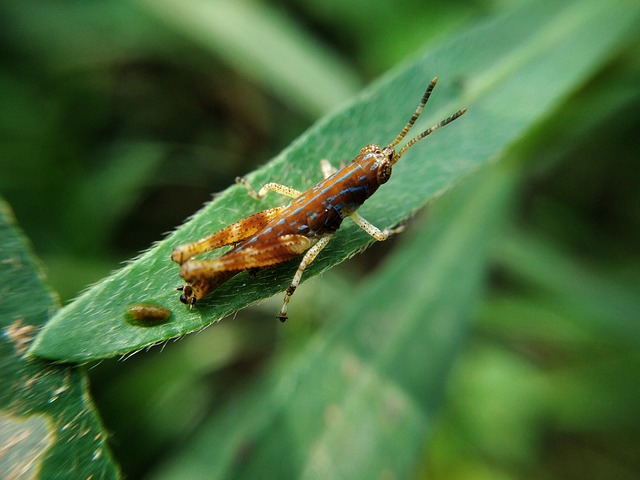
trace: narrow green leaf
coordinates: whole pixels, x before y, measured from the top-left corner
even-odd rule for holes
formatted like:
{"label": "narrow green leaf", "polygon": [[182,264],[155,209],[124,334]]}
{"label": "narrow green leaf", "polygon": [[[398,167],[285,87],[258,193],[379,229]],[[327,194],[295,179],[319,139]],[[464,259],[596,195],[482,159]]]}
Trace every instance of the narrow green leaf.
{"label": "narrow green leaf", "polygon": [[0,329],[0,433],[0,475],[4,478],[118,478],[118,472],[110,457],[106,444],[106,437],[89,399],[85,375],[79,367],[57,365],[23,356],[38,329],[57,308],[57,300],[52,292],[48,290],[23,239],[14,227],[12,215],[6,203],[0,199]]}
{"label": "narrow green leaf", "polygon": [[[436,74],[442,78],[417,129],[433,123],[463,106],[469,107],[468,115],[413,148],[397,166],[392,179],[360,210],[367,219],[382,228],[398,224],[467,174],[495,158],[547,115],[615,52],[632,33],[639,16],[640,5],[634,3],[563,0],[543,7],[535,2],[523,4],[456,37],[379,80],[349,105],[319,122],[275,159],[248,177],[255,186],[272,180],[301,189],[311,188],[320,178],[318,160],[326,157],[335,163],[353,157],[362,145],[373,142],[385,144],[392,140],[412,112],[428,80]],[[259,272],[254,278],[241,273],[191,310],[178,303],[174,288],[181,284],[177,267],[169,259],[171,250],[177,245],[200,238],[243,217],[278,203],[275,194],[262,203],[251,199],[240,186],[227,189],[169,237],[119,271],[85,292],[51,320],[31,349],[34,354],[49,358],[80,361],[118,355],[196,330],[254,302],[283,290],[293,276],[295,261]],[[369,243],[371,239],[348,221],[305,274],[305,279],[317,274],[354,254]],[[131,325],[124,320],[128,304],[148,301],[172,309],[171,321],[149,328]]]}
{"label": "narrow green leaf", "polygon": [[407,237],[358,297],[352,298],[352,308],[327,331],[321,331],[299,353],[272,370],[245,395],[214,416],[179,460],[158,470],[158,478],[258,478],[265,472],[277,472],[282,478],[406,478],[414,470],[442,399],[448,374],[467,330],[472,311],[481,294],[489,246],[508,204],[518,173],[504,162],[470,178],[440,200],[423,226]]}

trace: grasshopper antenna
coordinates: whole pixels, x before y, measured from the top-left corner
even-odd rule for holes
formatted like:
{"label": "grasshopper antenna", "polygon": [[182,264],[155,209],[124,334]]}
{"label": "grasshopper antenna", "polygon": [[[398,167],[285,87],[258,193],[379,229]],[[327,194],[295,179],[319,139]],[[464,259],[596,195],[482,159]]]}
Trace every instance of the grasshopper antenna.
{"label": "grasshopper antenna", "polygon": [[[432,126],[413,138],[398,151],[393,157],[392,164],[395,164],[410,147],[436,130],[447,125],[466,113],[467,109],[463,108],[458,111],[437,124]],[[416,110],[410,120],[394,140],[387,148],[392,148],[399,144],[416,122],[423,110],[438,80],[438,77],[434,77],[429,84]]]}

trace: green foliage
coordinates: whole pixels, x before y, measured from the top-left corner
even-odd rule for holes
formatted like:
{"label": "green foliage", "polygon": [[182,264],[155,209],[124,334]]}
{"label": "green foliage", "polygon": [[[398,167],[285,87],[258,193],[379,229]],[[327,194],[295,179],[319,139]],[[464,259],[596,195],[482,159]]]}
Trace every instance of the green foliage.
{"label": "green foliage", "polygon": [[87,390],[86,376],[78,366],[58,365],[24,356],[28,346],[39,329],[58,306],[55,296],[47,287],[22,237],[13,224],[12,213],[4,202],[0,200],[0,284],[2,288],[2,301],[0,305],[0,384],[2,388],[0,395],[0,439],[3,449],[0,459],[0,471],[4,478],[88,478],[117,478],[117,472],[106,447],[106,436],[98,420],[91,400],[86,396]]}
{"label": "green foliage", "polygon": [[[289,323],[282,326],[274,319],[282,294],[182,340],[120,362],[105,361],[91,370],[94,397],[114,438],[113,449],[128,477],[431,478],[636,478],[640,471],[637,375],[640,298],[640,179],[637,160],[640,95],[637,41],[640,10],[633,1],[521,2],[490,7],[480,3],[425,5],[420,2],[287,2],[230,7],[225,2],[117,1],[107,2],[7,2],[1,8],[10,20],[1,34],[9,60],[0,72],[3,141],[0,185],[65,300],[88,283],[103,279],[61,310],[51,303],[33,326],[52,316],[31,350],[52,359],[83,361],[123,354],[191,332],[281,290],[290,280],[295,263],[236,278],[192,311],[177,302],[178,268],[168,260],[171,249],[281,200],[274,194],[259,204],[235,186],[225,190],[175,232],[113,274],[106,272],[193,213],[211,192],[225,189],[236,175],[248,173],[254,186],[272,180],[303,189],[319,180],[318,159],[347,160],[366,142],[387,143],[407,119],[430,77],[441,79],[418,130],[465,105],[469,114],[413,148],[394,171],[393,178],[361,210],[377,227],[391,226],[432,203],[426,218],[418,214],[406,233],[336,266],[371,240],[348,222],[310,270],[292,301]],[[47,418],[65,395],[47,405],[48,395],[27,398],[18,390],[10,411],[44,412],[0,427],[1,441],[19,427],[47,440],[54,430]],[[24,367],[70,372],[62,381],[52,373],[48,393],[75,381],[79,369],[53,370],[44,361],[15,358],[16,329],[10,331],[6,371],[13,375]],[[147,326],[126,321],[126,307],[137,302],[160,304],[173,310],[168,322]],[[372,84],[349,104],[357,77],[373,78],[427,41],[430,47]],[[89,458],[106,433],[69,438],[68,446],[78,458]],[[301,131],[306,118],[334,110],[266,165],[256,169]],[[70,412],[92,412],[75,392],[89,394],[82,382],[72,389]],[[70,461],[41,470],[42,475],[69,467]],[[3,325],[16,321],[0,306]],[[20,301],[20,312],[43,302]],[[14,252],[23,248],[13,240],[2,245]],[[10,285],[37,285],[26,277]],[[116,475],[106,459],[105,477]]]}

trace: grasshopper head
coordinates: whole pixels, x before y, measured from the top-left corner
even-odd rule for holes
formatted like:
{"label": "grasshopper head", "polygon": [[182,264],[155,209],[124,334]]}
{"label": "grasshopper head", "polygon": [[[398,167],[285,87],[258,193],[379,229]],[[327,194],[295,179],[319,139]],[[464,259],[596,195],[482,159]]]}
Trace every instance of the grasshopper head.
{"label": "grasshopper head", "polygon": [[375,144],[369,144],[361,149],[355,160],[363,167],[370,179],[374,176],[377,186],[387,182],[391,176],[393,163],[392,160],[395,153],[394,149],[389,147],[383,148]]}

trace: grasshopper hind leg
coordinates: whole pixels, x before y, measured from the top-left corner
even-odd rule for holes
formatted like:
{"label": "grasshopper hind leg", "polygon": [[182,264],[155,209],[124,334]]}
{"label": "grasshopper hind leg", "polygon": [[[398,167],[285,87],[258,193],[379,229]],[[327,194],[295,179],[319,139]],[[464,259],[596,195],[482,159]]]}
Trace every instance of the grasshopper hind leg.
{"label": "grasshopper hind leg", "polygon": [[305,269],[311,264],[320,252],[330,241],[333,235],[326,235],[321,238],[305,253],[293,278],[289,286],[286,291],[282,307],[277,318],[284,323],[287,319],[287,312],[288,304],[291,298],[300,282]]}

